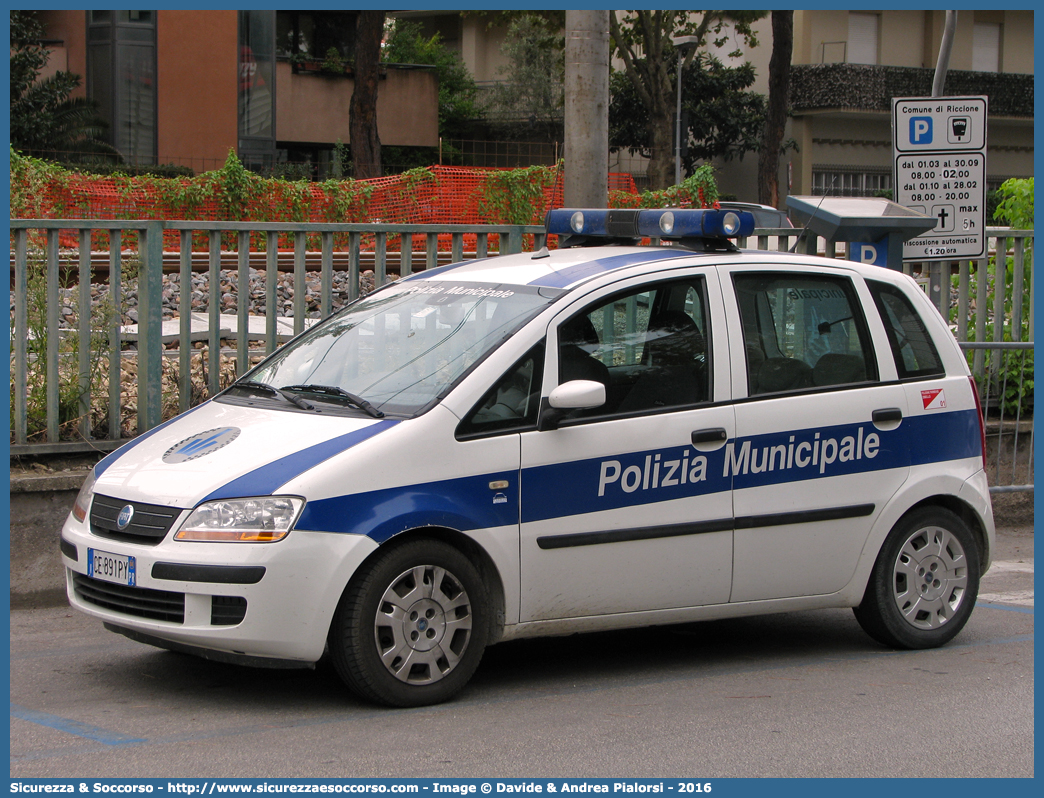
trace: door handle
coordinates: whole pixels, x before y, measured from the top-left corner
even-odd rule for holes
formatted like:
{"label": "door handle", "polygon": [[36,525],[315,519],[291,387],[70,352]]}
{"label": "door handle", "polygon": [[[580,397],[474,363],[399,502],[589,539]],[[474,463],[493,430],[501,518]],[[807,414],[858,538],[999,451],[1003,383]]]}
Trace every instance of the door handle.
{"label": "door handle", "polygon": [[727,431],[723,428],[709,428],[691,432],[691,440],[693,445],[723,443],[727,440]]}
{"label": "door handle", "polygon": [[883,423],[898,422],[902,420],[903,416],[901,408],[885,408],[873,411],[872,416],[872,420],[874,424]]}

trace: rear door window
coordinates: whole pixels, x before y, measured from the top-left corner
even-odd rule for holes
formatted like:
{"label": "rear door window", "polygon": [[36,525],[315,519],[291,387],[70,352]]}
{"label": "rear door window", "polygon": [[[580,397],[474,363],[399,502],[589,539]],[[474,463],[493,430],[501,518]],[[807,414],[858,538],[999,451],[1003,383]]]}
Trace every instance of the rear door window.
{"label": "rear door window", "polygon": [[795,272],[748,272],[734,274],[734,282],[743,329],[749,392],[751,396],[863,383],[877,380],[876,363],[860,304],[851,281],[843,277]]}

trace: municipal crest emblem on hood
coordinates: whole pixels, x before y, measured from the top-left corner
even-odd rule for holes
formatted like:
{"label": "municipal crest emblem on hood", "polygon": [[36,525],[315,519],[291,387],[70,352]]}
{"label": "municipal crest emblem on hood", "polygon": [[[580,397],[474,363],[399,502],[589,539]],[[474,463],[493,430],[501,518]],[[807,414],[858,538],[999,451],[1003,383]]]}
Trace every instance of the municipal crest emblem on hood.
{"label": "municipal crest emblem on hood", "polygon": [[224,427],[198,433],[179,442],[166,451],[162,457],[162,461],[169,464],[175,464],[194,460],[212,453],[228,445],[238,437],[241,431],[238,427]]}

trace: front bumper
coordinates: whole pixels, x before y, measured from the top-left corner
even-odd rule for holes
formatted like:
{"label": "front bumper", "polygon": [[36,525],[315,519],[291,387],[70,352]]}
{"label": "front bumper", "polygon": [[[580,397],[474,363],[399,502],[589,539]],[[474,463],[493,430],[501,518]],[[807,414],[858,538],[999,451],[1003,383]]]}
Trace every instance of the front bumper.
{"label": "front bumper", "polygon": [[[70,515],[63,526],[60,546],[66,571],[67,593],[71,606],[122,630],[136,632],[141,641],[220,652],[243,659],[264,658],[309,664],[322,657],[330,623],[344,587],[359,565],[378,545],[365,536],[293,530],[284,540],[274,543],[202,543],[173,541],[171,532],[157,545],[140,545],[97,536]],[[135,585],[118,585],[88,576],[88,548],[135,558]]]}

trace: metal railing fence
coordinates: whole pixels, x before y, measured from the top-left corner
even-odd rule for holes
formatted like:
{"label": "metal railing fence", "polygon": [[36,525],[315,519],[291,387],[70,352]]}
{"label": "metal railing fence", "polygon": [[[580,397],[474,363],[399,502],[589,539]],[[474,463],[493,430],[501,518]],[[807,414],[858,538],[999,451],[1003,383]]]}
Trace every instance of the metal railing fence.
{"label": "metal railing fence", "polygon": [[[1034,485],[1034,435],[1032,409],[1032,352],[1034,344],[1030,342],[963,342],[959,345],[967,353],[971,353],[982,364],[980,372],[975,376],[982,406],[986,409],[987,473],[991,494],[1033,491]],[[1027,354],[1031,357],[1028,369],[1026,361]]]}
{"label": "metal railing fence", "polygon": [[[279,272],[292,272],[293,296],[290,311],[294,335],[305,329],[308,274],[318,275],[318,306],[311,315],[325,318],[335,308],[334,269],[347,271],[347,289],[340,298],[349,302],[357,297],[363,268],[372,269],[374,283],[465,258],[519,252],[545,244],[542,225],[436,225],[12,219],[11,455],[110,450],[221,389],[222,379],[237,376],[279,345],[277,287]],[[938,303],[969,356],[986,408],[997,417],[998,442],[1004,443],[1003,465],[1013,469],[1009,478],[998,465],[990,478],[1003,489],[1032,489],[1032,454],[1022,455],[1033,434],[1026,396],[1032,394],[1033,303],[1024,313],[1022,296],[1031,289],[1033,232],[989,228],[990,251],[1007,257],[1011,279],[995,280],[994,256],[956,265],[950,290]],[[845,256],[846,246],[791,228],[757,230],[739,246],[759,249]],[[231,287],[238,331],[221,330],[223,273],[233,286],[249,286],[252,269],[264,287],[265,322],[260,345],[251,348],[249,332],[250,294]],[[192,332],[192,274],[207,275],[206,334]],[[163,335],[163,272],[177,274],[176,302],[168,296],[178,318],[176,337]],[[120,310],[127,296],[136,294],[138,332],[132,350],[121,333]],[[66,295],[71,287],[76,307],[68,314],[74,329],[60,330]],[[104,281],[108,311],[99,311],[92,279]],[[164,252],[164,231],[176,232],[179,250]],[[60,247],[60,236],[75,233],[76,248]],[[108,237],[108,249],[97,249],[98,233]],[[194,239],[198,250],[201,235],[207,243],[206,252],[192,252]],[[475,239],[474,251],[465,252],[465,236]],[[423,236],[424,248],[414,251],[414,236]],[[906,264],[906,271],[917,276],[917,265]],[[288,235],[294,244],[292,254],[285,245]],[[1011,405],[1012,385],[1020,400]],[[234,349],[223,342],[235,338]]]}
{"label": "metal railing fence", "polygon": [[[503,254],[521,252],[525,243],[543,246],[543,226],[503,225],[437,225],[20,219],[10,221],[12,241],[12,455],[112,449],[126,441],[121,416],[124,403],[124,349],[118,317],[127,289],[125,271],[135,272],[138,329],[135,361],[137,435],[161,424],[164,353],[162,334],[163,231],[177,230],[181,247],[177,254],[179,286],[190,287],[193,265],[192,236],[202,232],[208,239],[206,270],[209,282],[207,358],[199,364],[207,371],[207,394],[217,393],[222,365],[222,338],[231,337],[220,329],[222,238],[230,233],[236,237],[236,285],[249,286],[252,238],[262,235],[267,308],[276,307],[279,235],[293,235],[294,334],[305,326],[306,268],[311,260],[305,246],[311,239],[320,238],[319,316],[326,317],[333,309],[334,236],[347,236],[348,302],[356,298],[364,254],[368,255],[377,286],[388,280],[388,236],[399,238],[399,252],[391,253],[402,277],[411,273],[416,262],[412,237],[425,236],[424,269],[464,259],[464,236],[476,236],[474,257],[487,257],[491,235]],[[188,409],[192,396],[191,291],[178,290],[178,412]],[[104,329],[98,329],[98,315],[92,305],[92,237],[96,231],[108,232],[108,297],[113,317]],[[237,376],[249,369],[249,295],[236,295],[237,337],[234,361]],[[60,328],[60,290],[63,283],[76,284],[76,305],[93,311],[75,313],[76,329],[71,335],[50,334]],[[95,436],[91,405],[96,381],[107,384],[107,421],[102,436]],[[277,348],[277,314],[266,314],[265,355]],[[60,252],[59,235],[72,231],[77,234],[78,246],[73,252]],[[34,408],[41,430],[33,436],[29,428],[31,387],[40,407]],[[36,339],[31,341],[30,310],[40,316],[40,303],[45,308]],[[30,267],[40,270],[39,289],[30,297]],[[42,253],[30,253],[30,237],[43,237]],[[32,369],[31,348],[43,358],[42,369]],[[363,235],[373,238],[373,250],[365,254],[362,249]],[[449,250],[440,253],[439,238],[449,238]],[[136,251],[124,248],[132,232]],[[60,365],[74,377],[60,375]]]}

